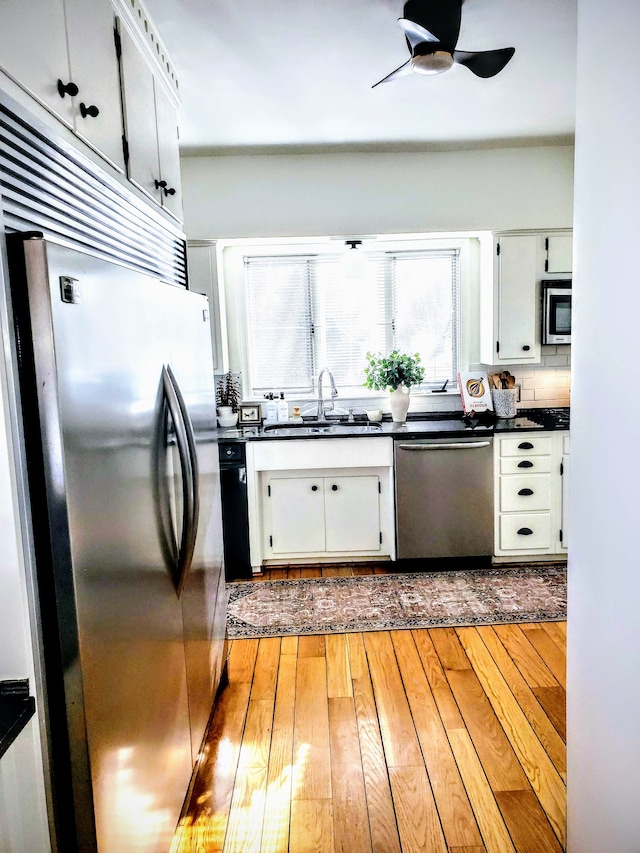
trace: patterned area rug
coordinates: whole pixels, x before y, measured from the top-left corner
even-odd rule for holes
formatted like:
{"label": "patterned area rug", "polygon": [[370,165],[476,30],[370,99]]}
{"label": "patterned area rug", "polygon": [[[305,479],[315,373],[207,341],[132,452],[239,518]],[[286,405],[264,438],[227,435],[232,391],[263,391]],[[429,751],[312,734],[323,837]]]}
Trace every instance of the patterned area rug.
{"label": "patterned area rug", "polygon": [[561,620],[566,619],[566,565],[562,563],[489,569],[257,582],[253,581],[229,584],[228,629],[230,638],[248,638],[276,636],[476,625]]}

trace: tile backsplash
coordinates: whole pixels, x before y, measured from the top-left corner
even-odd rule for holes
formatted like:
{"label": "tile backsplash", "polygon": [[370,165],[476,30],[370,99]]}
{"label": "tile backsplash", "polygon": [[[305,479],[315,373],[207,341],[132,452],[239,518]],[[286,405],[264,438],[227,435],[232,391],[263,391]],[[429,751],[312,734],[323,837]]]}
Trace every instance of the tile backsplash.
{"label": "tile backsplash", "polygon": [[[546,408],[565,407],[570,405],[570,346],[550,346],[542,346],[541,364],[531,365],[510,365],[482,366],[489,374],[507,370],[513,375],[520,390],[520,400],[517,408],[542,407]],[[410,402],[409,413],[462,411],[461,397],[455,385],[450,385],[447,394],[413,394]],[[382,394],[378,397],[348,397],[341,394],[335,401],[336,413],[347,415],[348,409],[353,408],[354,414],[361,414],[367,409],[381,408],[386,414],[390,411],[388,394]],[[290,407],[300,405],[304,416],[313,415],[317,409],[317,402],[308,398],[295,399],[291,397],[287,401]]]}
{"label": "tile backsplash", "polygon": [[497,372],[507,369],[515,376],[516,384],[520,386],[520,408],[548,407],[565,407],[570,405],[570,346],[551,346],[542,346],[541,363],[537,365],[504,365],[488,368],[489,372]]}

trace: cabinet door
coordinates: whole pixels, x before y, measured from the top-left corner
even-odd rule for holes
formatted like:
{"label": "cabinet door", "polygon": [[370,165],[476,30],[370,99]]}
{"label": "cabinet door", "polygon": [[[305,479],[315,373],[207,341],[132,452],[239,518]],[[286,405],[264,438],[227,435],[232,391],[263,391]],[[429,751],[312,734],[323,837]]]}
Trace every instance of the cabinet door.
{"label": "cabinet door", "polygon": [[374,476],[327,477],[324,482],[325,494],[326,551],[331,552],[380,551],[379,477]]}
{"label": "cabinet door", "polygon": [[78,94],[74,99],[74,126],[76,133],[93,146],[120,171],[124,172],[124,160],[122,136],[123,130],[119,72],[114,36],[115,18],[113,8],[108,0],[93,2],[89,11],[85,0],[65,0],[65,5],[71,76],[79,89]]}
{"label": "cabinet door", "polygon": [[154,78],[151,70],[123,26],[121,26],[121,65],[125,131],[128,147],[128,158],[127,171],[130,181],[156,201],[160,203],[160,195],[157,183],[160,179],[160,174],[155,109]]}
{"label": "cabinet door", "polygon": [[573,238],[572,234],[555,234],[545,238],[546,259],[545,262],[545,273],[551,274],[560,273],[571,273],[572,269],[572,250]]}
{"label": "cabinet door", "polygon": [[271,521],[270,530],[266,530],[268,543],[274,555],[313,552],[321,552],[325,550],[325,529],[323,483],[322,477],[304,477],[302,478],[273,478],[268,481],[267,488]]}
{"label": "cabinet door", "polygon": [[162,187],[162,206],[178,219],[183,220],[182,204],[177,116],[176,110],[158,82],[154,80],[155,101],[160,178],[167,185]]}
{"label": "cabinet door", "polygon": [[499,346],[498,355],[499,362],[519,363],[538,362],[540,358],[540,344],[537,332],[540,309],[538,302],[538,250],[541,239],[536,235],[519,236],[502,236],[499,240],[497,305],[498,319],[497,330]]}
{"label": "cabinet door", "polygon": [[56,84],[59,78],[64,85],[70,82],[70,76],[67,49],[63,0],[31,0],[27,3],[22,0],[4,0],[0,5],[0,66],[33,97],[40,101],[71,127],[73,120],[73,109],[70,96],[61,97]]}

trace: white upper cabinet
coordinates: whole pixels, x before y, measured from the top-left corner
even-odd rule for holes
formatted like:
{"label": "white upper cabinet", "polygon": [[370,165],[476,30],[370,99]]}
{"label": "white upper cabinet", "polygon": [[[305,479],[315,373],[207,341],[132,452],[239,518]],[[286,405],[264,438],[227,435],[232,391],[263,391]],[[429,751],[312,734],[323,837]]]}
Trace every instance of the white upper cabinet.
{"label": "white upper cabinet", "polygon": [[496,235],[494,246],[494,272],[493,281],[485,284],[483,299],[489,300],[491,310],[489,320],[481,331],[481,359],[485,364],[514,363],[536,363],[540,361],[539,300],[538,273],[542,240],[538,235]]}
{"label": "white upper cabinet", "polygon": [[572,256],[573,238],[572,233],[552,233],[545,237],[545,252],[546,254],[544,271],[546,275],[563,274],[570,274],[572,271]]}
{"label": "white upper cabinet", "polygon": [[115,14],[109,0],[97,0],[91,4],[88,15],[86,0],[36,0],[27,4],[17,0],[8,0],[0,5],[0,63],[4,71],[30,95],[46,107],[121,172],[124,168],[119,72],[114,37]]}
{"label": "white upper cabinet", "polygon": [[177,112],[175,107],[159,83],[155,80],[154,84],[156,120],[161,189],[161,204],[179,220],[183,218]]}
{"label": "white upper cabinet", "polygon": [[72,105],[69,97],[61,97],[58,88],[58,79],[64,85],[71,83],[67,47],[64,8],[63,0],[35,0],[27,4],[21,0],[4,0],[0,5],[0,67],[27,92],[54,112],[68,124],[72,126]]}
{"label": "white upper cabinet", "polygon": [[550,232],[498,233],[494,235],[494,253],[493,276],[482,281],[482,302],[480,340],[480,361],[487,365],[510,364],[535,364],[541,361],[541,279],[556,276],[568,278],[571,272],[572,232]]}
{"label": "white upper cabinet", "polygon": [[140,0],[22,0],[0,0],[0,70],[26,93],[27,98],[13,95],[22,102],[34,99],[72,131],[74,136],[106,161],[121,181],[128,180],[179,222],[182,218],[182,206],[177,123],[177,78],[159,35]]}
{"label": "white upper cabinet", "polygon": [[91,4],[91,14],[87,15],[87,0],[65,0],[66,19],[71,80],[78,86],[78,94],[73,98],[74,128],[76,133],[90,144],[120,171],[124,171],[124,158],[122,134],[122,116],[118,60],[115,39],[115,14],[110,2],[96,2]]}
{"label": "white upper cabinet", "polygon": [[176,109],[127,31],[121,27],[121,53],[122,83],[125,129],[128,151],[128,177],[135,185],[180,220],[182,216],[182,206],[180,186],[180,171]]}

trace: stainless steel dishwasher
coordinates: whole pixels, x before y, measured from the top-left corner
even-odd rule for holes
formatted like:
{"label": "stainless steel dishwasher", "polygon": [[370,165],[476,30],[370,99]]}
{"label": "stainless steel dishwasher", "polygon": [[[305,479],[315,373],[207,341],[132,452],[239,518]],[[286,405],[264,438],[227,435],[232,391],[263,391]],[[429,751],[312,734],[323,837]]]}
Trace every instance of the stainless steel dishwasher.
{"label": "stainless steel dishwasher", "polygon": [[397,550],[399,559],[489,556],[493,553],[493,466],[492,437],[479,434],[473,437],[420,439],[395,442],[395,475]]}

